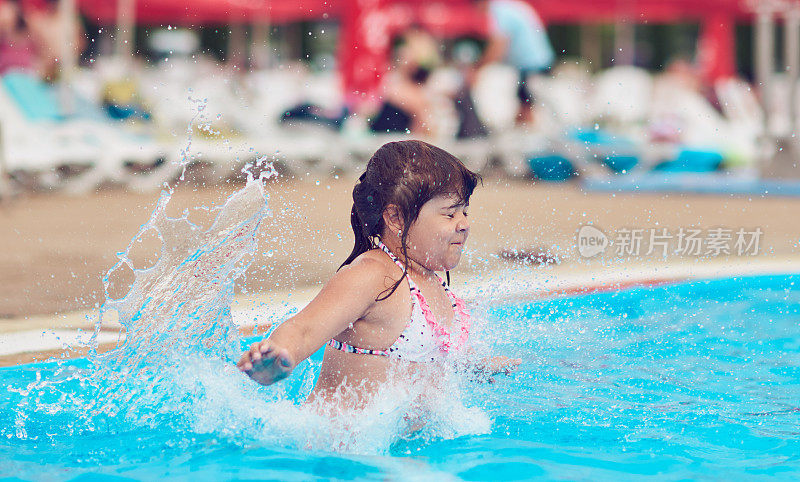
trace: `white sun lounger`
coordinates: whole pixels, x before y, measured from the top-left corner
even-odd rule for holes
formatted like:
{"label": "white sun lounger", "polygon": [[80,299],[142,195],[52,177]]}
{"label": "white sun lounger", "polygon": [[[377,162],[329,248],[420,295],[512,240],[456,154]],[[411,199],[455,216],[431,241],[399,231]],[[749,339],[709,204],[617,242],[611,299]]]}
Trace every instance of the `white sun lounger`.
{"label": "white sun lounger", "polygon": [[[163,149],[146,137],[136,136],[127,132],[113,120],[105,118],[99,111],[87,116],[63,118],[52,113],[60,113],[56,92],[33,77],[20,76],[7,83],[5,77],[0,93],[0,123],[3,129],[3,147],[8,171],[29,177],[42,187],[62,189],[69,192],[84,192],[95,188],[104,182],[127,183],[135,171],[128,170],[129,166],[143,165],[148,166],[156,164],[165,154]],[[150,176],[154,173],[139,169],[143,176]],[[32,83],[28,91],[24,91],[27,81]]]}

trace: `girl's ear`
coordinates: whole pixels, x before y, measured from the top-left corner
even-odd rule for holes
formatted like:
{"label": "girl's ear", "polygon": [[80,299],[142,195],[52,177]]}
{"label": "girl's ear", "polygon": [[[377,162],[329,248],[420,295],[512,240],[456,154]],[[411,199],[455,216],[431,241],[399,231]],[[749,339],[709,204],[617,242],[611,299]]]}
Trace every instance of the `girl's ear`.
{"label": "girl's ear", "polygon": [[390,204],[386,206],[383,212],[383,216],[384,224],[390,232],[397,232],[403,229],[404,225],[403,221],[402,214],[398,206],[394,204]]}

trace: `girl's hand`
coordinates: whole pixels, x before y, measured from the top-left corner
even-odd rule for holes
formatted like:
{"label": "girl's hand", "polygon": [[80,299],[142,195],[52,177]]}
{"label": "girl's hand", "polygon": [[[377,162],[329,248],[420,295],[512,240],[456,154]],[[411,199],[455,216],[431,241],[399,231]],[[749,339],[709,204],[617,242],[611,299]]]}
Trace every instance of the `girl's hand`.
{"label": "girl's hand", "polygon": [[286,349],[277,346],[273,344],[267,339],[252,344],[250,350],[243,353],[237,365],[238,368],[259,384],[268,385],[278,381],[288,376],[293,369],[295,365]]}

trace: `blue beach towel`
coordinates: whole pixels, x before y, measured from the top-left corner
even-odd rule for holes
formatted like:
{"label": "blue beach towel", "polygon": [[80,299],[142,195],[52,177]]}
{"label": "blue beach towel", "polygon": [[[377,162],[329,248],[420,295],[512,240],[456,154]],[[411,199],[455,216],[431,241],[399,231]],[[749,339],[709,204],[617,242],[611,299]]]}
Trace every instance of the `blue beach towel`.
{"label": "blue beach towel", "polygon": [[15,101],[26,118],[32,121],[58,121],[64,119],[56,91],[49,85],[34,76],[21,72],[9,72],[1,78],[3,86]]}
{"label": "blue beach towel", "polygon": [[[2,85],[18,106],[27,119],[34,122],[43,121],[57,122],[65,120],[67,117],[61,103],[60,93],[57,88],[32,75],[22,72],[9,72],[2,77]],[[78,95],[74,92],[70,92],[72,107],[72,113],[70,117],[108,122],[115,120],[106,114],[101,107]]]}

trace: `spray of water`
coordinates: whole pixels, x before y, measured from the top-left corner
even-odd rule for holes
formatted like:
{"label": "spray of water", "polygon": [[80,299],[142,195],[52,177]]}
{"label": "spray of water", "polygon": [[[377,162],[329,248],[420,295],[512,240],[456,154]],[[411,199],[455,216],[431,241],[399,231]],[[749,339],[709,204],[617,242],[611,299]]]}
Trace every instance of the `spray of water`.
{"label": "spray of water", "polygon": [[[73,425],[74,432],[99,429],[112,432],[128,426],[190,434],[204,434],[287,447],[367,453],[386,453],[398,438],[436,439],[486,432],[492,423],[479,410],[467,408],[458,395],[458,377],[449,377],[439,396],[426,394],[424,404],[419,401],[428,387],[425,380],[440,377],[435,373],[423,373],[381,387],[367,407],[341,409],[354,394],[342,392],[332,406],[301,403],[313,387],[318,366],[308,360],[298,367],[290,380],[268,387],[257,386],[234,367],[244,343],[229,313],[236,280],[244,274],[256,253],[259,228],[270,215],[264,184],[276,173],[263,158],[247,172],[247,184],[217,208],[214,221],[208,229],[190,222],[188,212],[175,219],[165,215],[173,191],[163,191],[149,220],[142,226],[104,278],[106,301],[100,309],[95,336],[110,317],[120,320],[125,337],[114,350],[101,354],[94,350],[89,355],[90,369],[73,372],[67,379],[82,386],[70,405],[80,420]],[[138,241],[155,233],[161,242],[157,262],[148,268],[136,268],[130,255]],[[132,271],[134,280],[124,297],[113,298],[114,276],[122,270]],[[50,382],[38,381],[37,391]]]}
{"label": "spray of water", "polygon": [[[278,175],[268,158],[261,158],[245,167],[246,185],[210,211],[216,215],[209,228],[191,222],[188,210],[175,219],[166,214],[176,186],[165,185],[152,213],[102,280],[106,299],[99,311],[87,361],[59,365],[52,378],[40,376],[17,391],[23,404],[15,412],[15,437],[27,441],[43,435],[54,441],[88,434],[114,437],[133,431],[173,433],[178,445],[200,433],[233,441],[237,444],[256,443],[282,447],[371,454],[388,452],[393,443],[404,438],[427,440],[488,432],[492,422],[480,410],[469,408],[461,399],[460,377],[419,371],[412,377],[388,376],[396,381],[381,387],[366,408],[344,409],[354,394],[344,391],[329,405],[302,403],[314,385],[320,363],[309,360],[300,364],[290,378],[270,387],[258,386],[234,367],[244,343],[229,313],[236,281],[244,275],[256,254],[259,229],[271,215],[264,183]],[[131,254],[139,242],[155,236],[160,242],[157,259],[150,267],[136,267]],[[96,343],[101,329],[115,318],[123,326],[119,344],[112,350],[99,354]],[[198,111],[188,130],[189,142],[181,157],[184,170],[194,160],[190,153],[193,125],[208,123],[204,101],[191,99]],[[123,296],[118,296],[121,273],[132,274],[133,281]],[[431,395],[428,380],[439,379],[440,389]]]}
{"label": "spray of water", "polygon": [[[238,349],[238,334],[230,315],[229,307],[233,297],[234,281],[244,273],[251,261],[256,248],[256,232],[269,212],[263,185],[268,174],[258,178],[249,177],[245,187],[231,196],[220,209],[211,227],[203,229],[189,221],[187,213],[178,218],[170,218],[164,213],[172,193],[163,192],[149,220],[144,224],[115,265],[103,279],[107,300],[101,308],[97,327],[98,331],[108,313],[116,312],[126,334],[124,344],[105,355],[92,354],[98,368],[96,376],[104,381],[105,391],[104,402],[126,396],[117,387],[139,386],[138,396],[142,407],[142,387],[155,408],[161,404],[167,379],[176,374],[165,368],[184,366],[183,360],[204,356],[229,363]],[[160,256],[155,265],[146,269],[135,269],[129,255],[131,249],[142,236],[154,231],[161,242]],[[120,299],[112,299],[109,290],[111,276],[124,267],[132,269],[135,279],[128,293]],[[104,410],[114,406],[106,403]]]}

